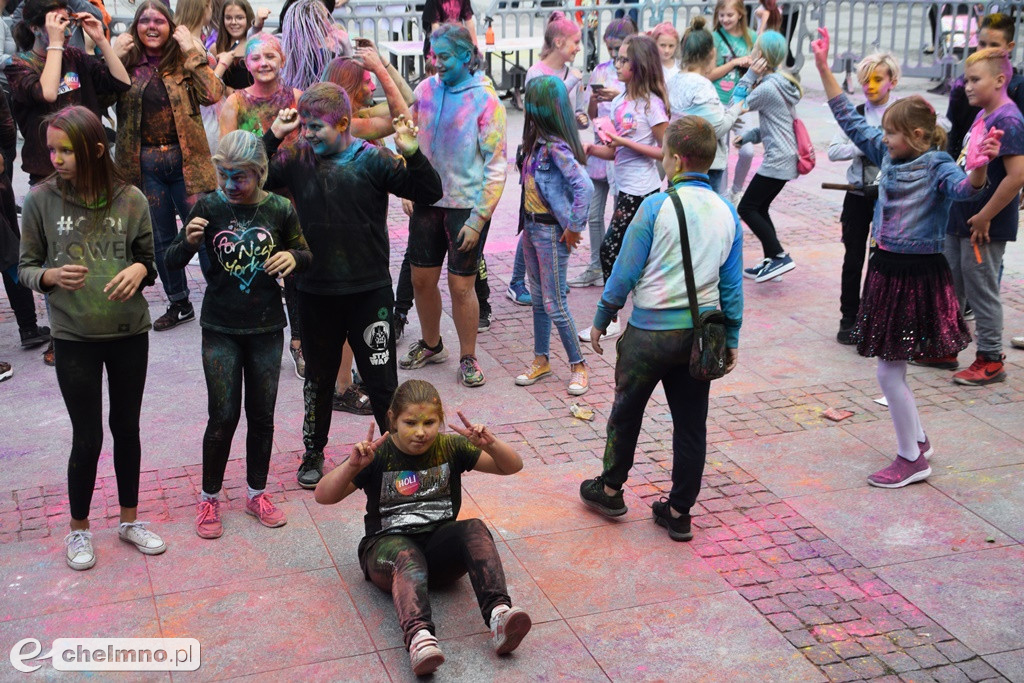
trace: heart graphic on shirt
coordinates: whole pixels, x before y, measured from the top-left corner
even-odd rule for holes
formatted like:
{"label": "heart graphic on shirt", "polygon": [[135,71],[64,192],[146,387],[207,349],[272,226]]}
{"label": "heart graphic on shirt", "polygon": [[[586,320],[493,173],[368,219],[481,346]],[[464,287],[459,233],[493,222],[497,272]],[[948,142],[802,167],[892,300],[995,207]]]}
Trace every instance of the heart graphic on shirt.
{"label": "heart graphic on shirt", "polygon": [[274,250],[275,242],[271,233],[263,227],[250,227],[240,234],[228,229],[216,233],[213,239],[213,248],[219,262],[225,271],[239,280],[241,291],[248,293],[253,280],[263,269],[264,264]]}

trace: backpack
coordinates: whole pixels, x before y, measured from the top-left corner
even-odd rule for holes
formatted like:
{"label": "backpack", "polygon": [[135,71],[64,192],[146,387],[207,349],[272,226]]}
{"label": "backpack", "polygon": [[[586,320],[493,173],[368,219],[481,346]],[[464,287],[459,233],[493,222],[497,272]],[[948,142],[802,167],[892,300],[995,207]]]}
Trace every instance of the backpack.
{"label": "backpack", "polygon": [[[816,162],[816,153],[808,132],[805,125],[802,120],[797,117],[794,106],[787,103],[793,120],[793,129],[798,153],[797,170],[799,175],[807,175],[810,171],[814,169]],[[776,82],[776,86],[781,94],[783,94],[781,87]]]}

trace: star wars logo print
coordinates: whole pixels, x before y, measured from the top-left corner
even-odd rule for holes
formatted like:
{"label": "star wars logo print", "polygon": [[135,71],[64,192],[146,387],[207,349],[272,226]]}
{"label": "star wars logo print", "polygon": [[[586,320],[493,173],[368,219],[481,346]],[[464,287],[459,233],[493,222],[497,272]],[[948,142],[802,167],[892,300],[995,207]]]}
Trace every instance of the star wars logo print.
{"label": "star wars logo print", "polygon": [[391,326],[387,321],[377,321],[366,327],[363,334],[364,341],[371,351],[370,359],[370,363],[376,366],[385,365],[390,360],[390,353],[388,349]]}

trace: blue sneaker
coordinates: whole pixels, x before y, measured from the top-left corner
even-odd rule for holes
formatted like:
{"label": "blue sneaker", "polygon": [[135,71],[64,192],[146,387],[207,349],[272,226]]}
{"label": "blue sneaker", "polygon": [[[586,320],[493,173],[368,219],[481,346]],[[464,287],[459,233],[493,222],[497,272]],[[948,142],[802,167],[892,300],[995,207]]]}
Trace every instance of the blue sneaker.
{"label": "blue sneaker", "polygon": [[763,261],[752,267],[746,268],[743,271],[743,277],[751,279],[756,279],[762,270],[771,263],[771,259],[766,258]]}
{"label": "blue sneaker", "polygon": [[795,264],[790,255],[786,254],[782,256],[774,258],[764,263],[760,271],[754,279],[759,283],[778,277],[785,273],[795,269]]}
{"label": "blue sneaker", "polygon": [[511,282],[506,292],[506,296],[515,303],[522,306],[532,306],[532,299],[531,295],[523,282]]}

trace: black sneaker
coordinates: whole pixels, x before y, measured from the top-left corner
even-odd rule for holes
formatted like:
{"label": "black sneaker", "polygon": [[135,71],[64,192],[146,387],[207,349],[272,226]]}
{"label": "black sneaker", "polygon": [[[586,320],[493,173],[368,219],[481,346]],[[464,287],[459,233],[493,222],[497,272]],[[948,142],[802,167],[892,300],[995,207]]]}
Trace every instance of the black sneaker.
{"label": "black sneaker", "polygon": [[168,330],[182,323],[190,321],[195,319],[195,311],[190,301],[186,300],[181,302],[175,302],[171,303],[164,315],[161,316],[154,321],[152,326],[154,331],[163,331]]}
{"label": "black sneaker", "polygon": [[656,524],[666,528],[671,539],[677,541],[690,541],[693,537],[691,530],[691,516],[687,513],[682,514],[680,517],[676,518],[671,515],[669,500],[663,497],[652,505],[652,515]]}
{"label": "black sneaker", "polygon": [[323,472],[324,456],[322,452],[317,452],[307,451],[299,468],[297,474],[297,480],[300,486],[307,489],[314,489],[323,476]]}
{"label": "black sneaker", "polygon": [[51,338],[50,332],[50,328],[45,326],[34,326],[19,331],[20,335],[22,348],[34,348],[50,342]]}
{"label": "black sneaker", "polygon": [[489,330],[491,324],[490,313],[481,312],[479,315],[478,328],[478,333],[485,332]]}
{"label": "black sneaker", "polygon": [[360,385],[352,383],[342,394],[335,392],[332,403],[332,410],[346,412],[358,415],[371,415],[373,412],[368,396]]}
{"label": "black sneaker", "polygon": [[582,482],[580,486],[580,497],[583,503],[606,516],[613,517],[624,515],[628,510],[623,501],[623,495],[621,490],[611,497],[605,493],[603,476],[599,476],[594,479],[589,479]]}
{"label": "black sneaker", "polygon": [[408,318],[406,313],[395,312],[393,320],[393,331],[396,344],[401,340],[404,330],[408,323]]}
{"label": "black sneaker", "polygon": [[836,338],[838,343],[845,345],[853,345],[857,343],[853,338],[853,332],[855,325],[855,321],[843,319],[840,323]]}

